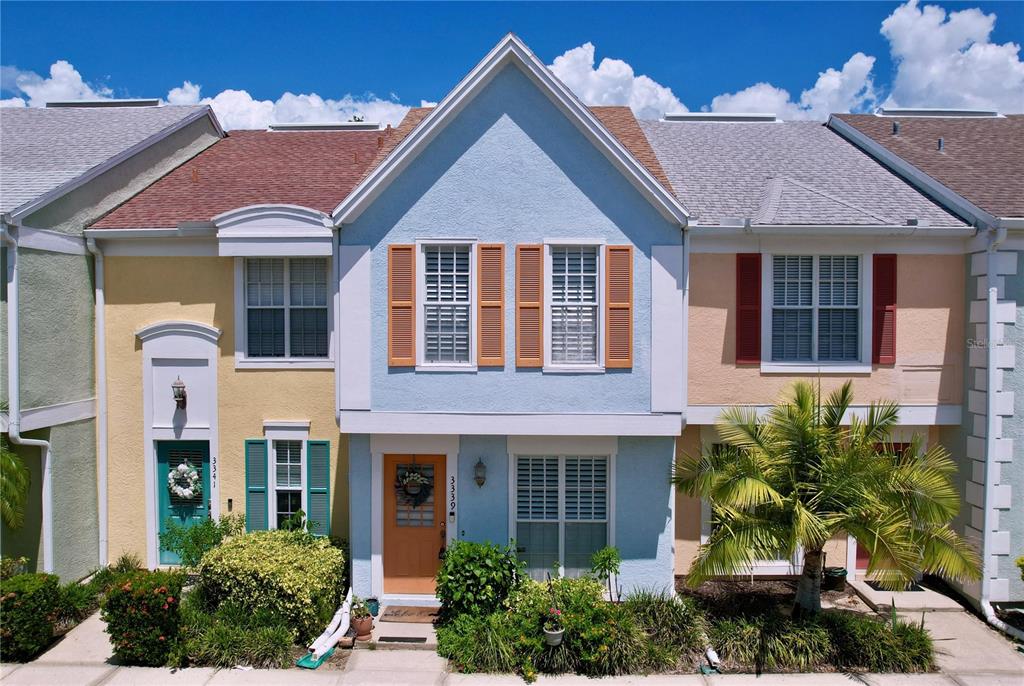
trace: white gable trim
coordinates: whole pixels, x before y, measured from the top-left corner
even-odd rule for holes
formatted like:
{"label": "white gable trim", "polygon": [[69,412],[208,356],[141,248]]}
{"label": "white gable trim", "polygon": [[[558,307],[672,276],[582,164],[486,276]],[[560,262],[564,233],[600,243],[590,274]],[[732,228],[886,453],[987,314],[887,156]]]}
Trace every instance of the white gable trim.
{"label": "white gable trim", "polygon": [[506,64],[516,64],[566,115],[577,127],[633,184],[665,218],[682,226],[687,226],[688,213],[678,200],[654,178],[595,116],[529,49],[517,36],[508,33],[488,54],[415,128],[337,207],[332,214],[336,227],[353,222],[492,79]]}
{"label": "white gable trim", "polygon": [[279,204],[263,204],[243,207],[227,211],[214,217],[212,221],[217,230],[218,250],[219,255],[236,257],[253,256],[329,256],[333,254],[333,223],[327,215],[320,211],[300,206]]}

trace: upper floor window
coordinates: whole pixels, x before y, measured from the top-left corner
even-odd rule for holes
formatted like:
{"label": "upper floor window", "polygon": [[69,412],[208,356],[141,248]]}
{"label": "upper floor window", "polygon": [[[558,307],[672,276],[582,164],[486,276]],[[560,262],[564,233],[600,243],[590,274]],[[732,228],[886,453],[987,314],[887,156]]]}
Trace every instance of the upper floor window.
{"label": "upper floor window", "polygon": [[471,362],[471,251],[469,245],[430,245],[423,246],[424,268],[423,327],[424,363],[448,363],[465,364]]}
{"label": "upper floor window", "polygon": [[551,334],[551,362],[556,365],[596,365],[599,360],[599,291],[599,254],[596,246],[551,246]]}
{"label": "upper floor window", "polygon": [[859,256],[819,256],[775,255],[772,260],[772,290],[771,353],[773,361],[832,362],[858,361],[860,357],[861,315],[861,267]]}
{"label": "upper floor window", "polygon": [[247,258],[245,264],[246,356],[256,358],[327,358],[329,349],[329,317],[328,260],[324,258]]}

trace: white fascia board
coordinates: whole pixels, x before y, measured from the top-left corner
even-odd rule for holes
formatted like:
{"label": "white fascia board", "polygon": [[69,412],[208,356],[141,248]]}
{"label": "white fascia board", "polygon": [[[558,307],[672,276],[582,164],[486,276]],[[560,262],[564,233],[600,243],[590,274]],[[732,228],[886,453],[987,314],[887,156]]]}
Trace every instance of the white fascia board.
{"label": "white fascia board", "polygon": [[679,201],[653,177],[650,173],[564,84],[554,76],[517,36],[508,33],[487,55],[398,145],[378,167],[368,176],[337,206],[332,215],[336,227],[352,223],[390,183],[457,115],[507,63],[515,63],[538,85],[578,128],[634,185],[665,218],[685,227],[688,221],[688,213]]}
{"label": "white fascia board", "polygon": [[343,410],[339,413],[340,430],[344,433],[395,434],[505,435],[588,436],[679,436],[683,427],[683,414],[595,414],[429,413]]}
{"label": "white fascia board", "polygon": [[[939,404],[937,405],[899,405],[898,410],[898,424],[907,426],[960,425],[962,417],[962,405]],[[724,410],[734,406],[726,405],[689,405],[686,416],[689,425],[714,425]],[[868,405],[856,405],[850,407],[842,420],[842,424],[849,424],[851,416],[855,415],[862,419],[866,417]],[[773,405],[744,405],[739,407],[754,410],[760,418],[764,416],[771,410]]]}
{"label": "white fascia board", "polygon": [[107,229],[87,229],[83,232],[86,238],[92,238],[98,240],[125,239],[146,239],[184,237],[213,237],[216,233],[216,228],[212,227],[194,227],[186,228],[162,227],[144,228],[146,227]]}
{"label": "white fascia board", "polygon": [[753,225],[748,227],[708,224],[691,224],[690,228],[694,237],[713,236],[740,236],[747,235],[776,236],[836,236],[847,237],[870,236],[893,236],[898,237],[925,236],[929,238],[963,239],[975,235],[978,230],[971,226],[949,227],[894,225],[782,225]]}
{"label": "white fascia board", "polygon": [[200,109],[138,143],[111,157],[71,180],[18,207],[10,213],[11,218],[16,222],[103,174],[121,163],[196,121],[205,117],[209,118],[217,131],[220,139],[226,136],[210,106],[206,105]]}
{"label": "white fascia board", "polygon": [[17,237],[19,248],[24,248],[47,252],[78,255],[84,255],[88,253],[82,236],[75,234],[68,234],[50,230],[33,228],[23,225],[17,229]]}
{"label": "white fascia board", "polygon": [[968,222],[990,228],[998,227],[998,219],[907,161],[845,121],[834,116],[830,116],[827,125],[831,129],[861,149],[925,194],[932,198],[946,209]]}

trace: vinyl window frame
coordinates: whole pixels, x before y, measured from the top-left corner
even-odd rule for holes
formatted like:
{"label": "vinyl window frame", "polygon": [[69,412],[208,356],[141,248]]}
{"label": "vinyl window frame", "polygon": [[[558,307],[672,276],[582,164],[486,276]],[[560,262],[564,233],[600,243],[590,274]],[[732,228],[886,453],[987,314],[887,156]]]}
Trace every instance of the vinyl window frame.
{"label": "vinyl window frame", "polygon": [[[477,354],[478,322],[477,263],[478,259],[476,247],[479,241],[475,238],[416,239],[416,308],[415,312],[416,330],[416,372],[442,372],[474,373],[478,371]],[[467,362],[430,362],[426,361],[425,315],[426,297],[426,250],[427,246],[467,247],[469,255],[469,358]]]}
{"label": "vinyl window frame", "polygon": [[[605,323],[606,257],[605,252],[606,241],[602,238],[568,239],[551,238],[544,240],[544,264],[543,345],[544,351],[542,373],[573,374],[605,373]],[[552,249],[561,247],[576,248],[591,247],[595,249],[597,261],[596,301],[597,315],[595,323],[597,329],[596,362],[579,364],[552,361],[552,354],[553,260]]]}
{"label": "vinyl window frame", "polygon": [[[841,244],[818,247],[762,252],[761,287],[761,347],[762,353],[761,372],[767,374],[821,373],[826,374],[869,374],[872,370],[872,333],[873,273],[872,264],[873,252]],[[859,302],[858,359],[847,361],[817,361],[819,294],[819,271],[820,257],[852,256],[858,258]],[[774,260],[775,256],[808,256],[813,258],[812,267],[812,360],[804,361],[772,360],[772,339],[774,280]]]}
{"label": "vinyl window frame", "polygon": [[[290,256],[268,255],[235,256],[234,275],[235,352],[235,369],[334,369],[334,358],[336,346],[336,316],[339,281],[337,261],[330,256],[320,255],[298,255]],[[285,303],[290,302],[290,283],[289,260],[316,258],[327,260],[327,355],[323,357],[294,357],[287,354],[290,347],[290,325],[289,306],[285,304],[284,329],[286,355],[282,357],[256,357],[248,355],[247,259],[284,259]]]}
{"label": "vinyl window frame", "polygon": [[[296,433],[292,435],[278,435],[272,438],[268,438],[268,518],[268,529],[278,529],[277,521],[278,513],[277,496],[279,491],[299,492],[302,512],[308,512],[307,493],[307,454],[308,434],[300,436]],[[292,487],[279,487],[277,480],[277,443],[296,442],[300,444],[300,486],[296,489]]]}

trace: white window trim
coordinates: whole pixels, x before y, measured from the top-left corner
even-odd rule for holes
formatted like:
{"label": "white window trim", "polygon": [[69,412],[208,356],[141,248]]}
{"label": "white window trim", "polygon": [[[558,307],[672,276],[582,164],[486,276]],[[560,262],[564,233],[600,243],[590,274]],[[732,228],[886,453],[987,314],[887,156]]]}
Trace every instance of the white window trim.
{"label": "white window trim", "polygon": [[[605,373],[604,357],[605,333],[605,295],[604,291],[605,275],[605,238],[574,239],[546,238],[544,242],[544,299],[543,316],[544,338],[544,358],[542,372],[552,374],[598,374]],[[553,268],[552,251],[553,247],[595,247],[597,254],[597,336],[596,364],[576,364],[554,363],[551,356],[552,346],[552,280]]]}
{"label": "white window trim", "polygon": [[[873,252],[862,249],[845,249],[841,246],[827,246],[823,248],[789,249],[762,253],[761,288],[761,340],[762,360],[759,371],[764,374],[871,374],[872,368]],[[774,264],[773,257],[777,256],[798,255],[815,257],[839,255],[859,257],[859,275],[860,345],[858,361],[814,362],[801,361],[797,362],[772,361],[772,349],[773,288],[774,284],[773,274]],[[817,311],[818,283],[818,259],[814,260],[813,280],[814,308]],[[816,352],[817,332],[816,326],[812,334],[812,344]]]}
{"label": "white window trim", "polygon": [[[269,486],[268,529],[277,529],[277,494],[278,490],[276,468],[276,443],[284,441],[300,441],[300,488],[301,508],[303,512],[308,512],[307,494],[307,452],[308,426],[305,431],[300,430],[286,431],[265,431],[265,435],[268,441],[268,464]],[[286,491],[292,491],[295,489],[282,489]]]}
{"label": "white window trim", "polygon": [[[416,372],[453,373],[473,373],[478,371],[477,358],[477,307],[478,303],[477,292],[477,254],[476,245],[478,240],[474,238],[454,238],[450,239],[416,239],[416,344],[416,364],[415,368]],[[426,288],[425,283],[425,250],[426,246],[467,246],[469,250],[470,279],[469,284],[470,297],[469,302],[470,333],[469,348],[469,360],[464,363],[442,362],[426,362],[425,357],[425,316],[424,312]]]}
{"label": "white window trim", "polygon": [[608,462],[607,509],[606,525],[607,529],[606,546],[615,546],[616,498],[616,475],[617,438],[564,437],[560,438],[536,437],[509,437],[509,465],[508,526],[510,541],[517,540],[517,465],[519,456],[551,456],[559,458],[559,488],[558,497],[559,549],[558,553],[559,575],[564,577],[565,543],[565,471],[564,467],[565,457],[606,457]]}
{"label": "white window trim", "polygon": [[[235,353],[235,369],[334,369],[334,351],[336,347],[335,302],[339,282],[334,261],[330,256],[320,256],[328,258],[328,356],[321,358],[297,357],[248,357],[247,352],[247,324],[246,261],[247,257],[236,257],[234,275]],[[285,260],[285,288],[288,289],[288,260],[292,258],[273,255],[264,255],[263,257]],[[286,346],[289,333],[290,323],[286,307],[285,326]]]}

